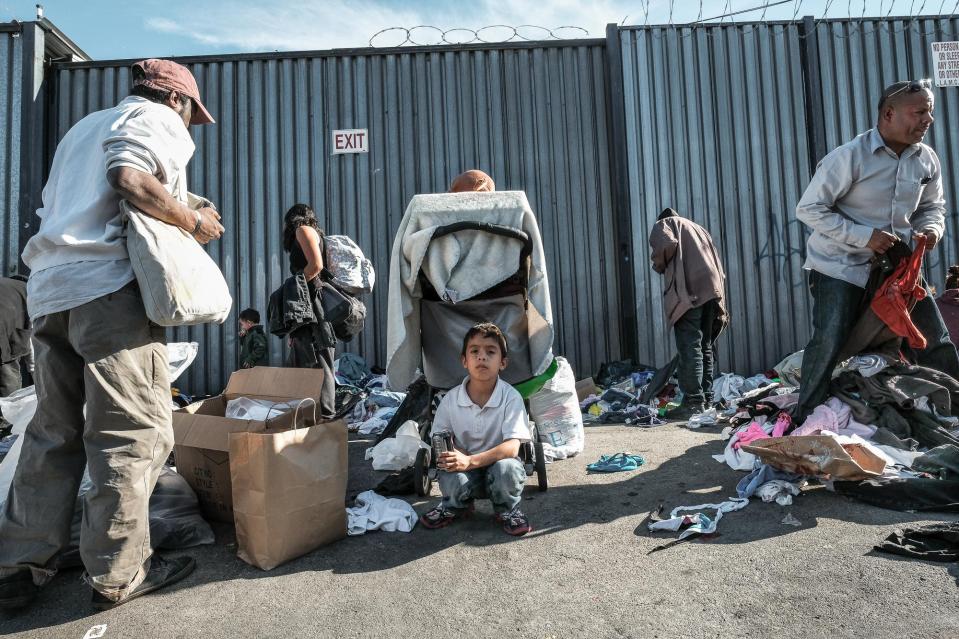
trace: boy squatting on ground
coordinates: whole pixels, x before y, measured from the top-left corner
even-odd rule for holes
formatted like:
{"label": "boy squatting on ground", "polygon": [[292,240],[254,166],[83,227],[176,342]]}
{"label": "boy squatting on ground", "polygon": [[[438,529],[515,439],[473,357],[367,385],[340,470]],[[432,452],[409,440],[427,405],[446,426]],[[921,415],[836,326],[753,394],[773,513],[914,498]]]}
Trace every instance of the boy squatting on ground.
{"label": "boy squatting on ground", "polygon": [[462,384],[450,390],[440,403],[432,424],[431,436],[440,433],[451,433],[455,451],[441,453],[437,461],[439,487],[443,496],[441,503],[420,517],[423,527],[434,529],[447,526],[459,517],[471,514],[474,510],[473,499],[489,498],[506,533],[516,536],[523,535],[531,530],[528,520],[519,508],[526,477],[524,465],[518,458],[521,442],[530,440],[530,428],[522,397],[512,386],[499,378],[499,374],[508,364],[506,338],[495,324],[485,323],[472,327],[465,336],[461,356],[469,375]]}

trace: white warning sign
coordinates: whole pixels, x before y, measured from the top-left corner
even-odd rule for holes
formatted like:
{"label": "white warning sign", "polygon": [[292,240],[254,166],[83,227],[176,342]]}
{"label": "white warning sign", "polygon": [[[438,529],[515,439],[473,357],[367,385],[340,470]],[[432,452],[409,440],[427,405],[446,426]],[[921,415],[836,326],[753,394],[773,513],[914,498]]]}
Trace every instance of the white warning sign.
{"label": "white warning sign", "polygon": [[935,82],[937,87],[952,86],[959,86],[959,41],[951,41],[947,42],[935,42],[931,43]]}

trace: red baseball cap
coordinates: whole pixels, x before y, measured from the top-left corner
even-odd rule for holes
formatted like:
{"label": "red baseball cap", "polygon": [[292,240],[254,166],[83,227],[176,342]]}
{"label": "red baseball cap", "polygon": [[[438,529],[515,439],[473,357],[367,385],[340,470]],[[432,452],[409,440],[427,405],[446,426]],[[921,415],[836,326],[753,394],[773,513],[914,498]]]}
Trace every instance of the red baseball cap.
{"label": "red baseball cap", "polygon": [[185,67],[173,61],[160,59],[146,59],[132,65],[134,76],[133,86],[145,86],[155,89],[169,91],[176,91],[190,98],[195,105],[191,119],[190,124],[199,125],[214,123],[214,119],[202,103],[197,83],[191,72]]}

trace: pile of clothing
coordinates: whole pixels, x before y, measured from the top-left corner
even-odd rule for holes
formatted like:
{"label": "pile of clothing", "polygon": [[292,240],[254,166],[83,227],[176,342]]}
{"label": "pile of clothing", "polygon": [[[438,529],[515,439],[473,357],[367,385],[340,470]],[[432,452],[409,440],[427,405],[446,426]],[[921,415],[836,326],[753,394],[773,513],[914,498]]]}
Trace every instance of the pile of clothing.
{"label": "pile of clothing", "polygon": [[[731,426],[723,432],[728,438],[724,453],[713,457],[737,470],[751,473],[738,484],[739,497],[761,496],[765,500],[788,504],[808,480],[819,480],[835,491],[874,505],[898,510],[959,512],[959,418],[952,415],[959,415],[959,382],[941,372],[867,353],[845,361],[835,368],[830,388],[831,396],[800,424],[792,424],[791,411],[798,402],[798,389],[778,381],[735,402],[735,413],[729,419]],[[830,437],[845,449],[854,447],[882,461],[879,471],[842,477],[821,473],[798,475],[770,465],[748,450],[754,442],[775,437]],[[776,369],[783,380],[798,381],[802,352],[787,357]]]}
{"label": "pile of clothing", "polygon": [[[631,359],[605,363],[594,378],[596,386],[595,391],[580,402],[584,424],[626,423],[631,425],[650,426],[664,423],[658,416],[658,410],[651,407],[649,403],[641,401],[642,394],[657,372],[643,365],[634,366]],[[662,394],[675,393],[675,383],[668,389],[664,389]]]}
{"label": "pile of clothing", "polygon": [[363,358],[351,353],[345,353],[333,363],[337,384],[336,395],[336,413],[347,421],[349,430],[365,435],[374,435],[382,433],[396,413],[398,408],[405,398],[407,393],[388,390],[387,376],[382,370],[374,371],[367,364]]}
{"label": "pile of clothing", "polygon": [[[667,412],[681,405],[683,395],[675,376],[676,360],[658,370],[642,365],[634,366],[631,360],[623,360],[604,364],[595,378],[597,389],[581,402],[584,423],[591,424],[622,423],[644,426],[664,424]],[[773,378],[774,372],[745,377],[726,372],[717,377],[713,384],[714,404],[706,411],[687,422],[690,428],[713,425],[726,420],[736,413],[735,407],[742,398],[780,380]]]}

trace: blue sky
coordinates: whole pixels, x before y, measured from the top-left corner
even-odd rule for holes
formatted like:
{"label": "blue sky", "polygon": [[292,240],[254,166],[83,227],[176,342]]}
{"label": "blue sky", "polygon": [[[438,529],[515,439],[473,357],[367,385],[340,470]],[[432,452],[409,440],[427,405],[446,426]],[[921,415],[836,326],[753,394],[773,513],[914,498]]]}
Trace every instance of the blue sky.
{"label": "blue sky", "polygon": [[[46,16],[95,59],[214,54],[262,51],[366,47],[373,33],[389,27],[426,24],[448,29],[459,27],[476,28],[498,24],[512,25],[531,24],[550,28],[571,25],[585,29],[594,37],[603,37],[605,23],[643,24],[647,19],[650,24],[669,23],[671,4],[673,22],[687,22],[762,5],[772,0],[600,0],[474,0],[470,2],[375,0],[141,0],[132,1],[80,0],[48,0],[43,3]],[[806,15],[836,17],[951,13],[959,4],[958,0],[792,0],[765,11],[765,19],[780,20]],[[0,21],[34,19],[34,1],[0,0]],[[378,37],[377,46],[396,44],[395,31]],[[736,16],[735,20],[759,20],[763,14],[762,10]],[[425,44],[435,35],[422,29],[417,33]]]}

